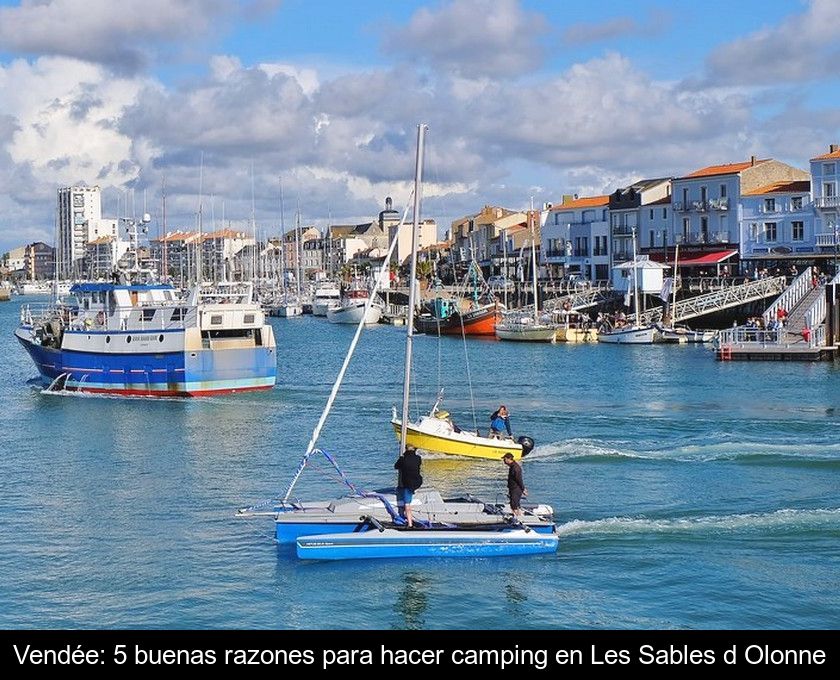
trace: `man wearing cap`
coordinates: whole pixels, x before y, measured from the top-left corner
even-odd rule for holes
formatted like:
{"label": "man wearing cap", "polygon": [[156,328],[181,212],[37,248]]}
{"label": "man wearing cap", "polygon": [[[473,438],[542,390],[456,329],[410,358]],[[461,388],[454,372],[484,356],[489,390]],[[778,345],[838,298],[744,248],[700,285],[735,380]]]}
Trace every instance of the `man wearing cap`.
{"label": "man wearing cap", "polygon": [[505,453],[502,459],[504,463],[508,466],[508,478],[507,483],[510,501],[510,505],[514,516],[518,519],[522,515],[521,504],[521,498],[528,495],[524,482],[521,466],[514,460],[514,456],[510,453]]}

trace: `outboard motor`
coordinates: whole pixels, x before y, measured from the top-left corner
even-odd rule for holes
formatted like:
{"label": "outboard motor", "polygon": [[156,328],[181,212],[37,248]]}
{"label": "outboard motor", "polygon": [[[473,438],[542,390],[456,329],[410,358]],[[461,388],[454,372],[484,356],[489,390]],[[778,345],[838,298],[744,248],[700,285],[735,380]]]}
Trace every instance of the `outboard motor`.
{"label": "outboard motor", "polygon": [[517,441],[522,447],[522,457],[527,456],[533,449],[535,445],[534,441],[531,437],[527,436],[520,436]]}

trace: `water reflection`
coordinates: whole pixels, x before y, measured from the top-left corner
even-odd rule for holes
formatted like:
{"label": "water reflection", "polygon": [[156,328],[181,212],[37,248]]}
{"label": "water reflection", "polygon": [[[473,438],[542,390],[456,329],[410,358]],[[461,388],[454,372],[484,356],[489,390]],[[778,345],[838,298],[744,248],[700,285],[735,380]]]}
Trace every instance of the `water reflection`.
{"label": "water reflection", "polygon": [[431,579],[421,572],[408,571],[404,573],[402,579],[403,585],[399,592],[393,609],[399,618],[395,627],[399,629],[413,630],[422,629],[425,624],[425,617],[428,605],[428,598],[427,591]]}

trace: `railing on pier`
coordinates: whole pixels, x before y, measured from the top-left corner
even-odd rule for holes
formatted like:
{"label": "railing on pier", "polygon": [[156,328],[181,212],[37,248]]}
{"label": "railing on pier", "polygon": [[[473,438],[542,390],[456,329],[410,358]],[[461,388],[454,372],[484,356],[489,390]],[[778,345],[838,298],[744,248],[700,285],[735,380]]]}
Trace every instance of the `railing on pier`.
{"label": "railing on pier", "polygon": [[788,287],[765,311],[763,315],[765,324],[776,318],[778,310],[782,307],[786,310],[790,310],[798,304],[801,299],[811,291],[812,287],[812,269],[809,265],[801,274],[800,273]]}
{"label": "railing on pier", "polygon": [[407,318],[408,305],[400,305],[391,303],[383,305],[383,316],[393,318]]}
{"label": "railing on pier", "polygon": [[[678,322],[705,315],[716,311],[739,306],[746,303],[763,299],[780,293],[785,290],[786,280],[784,276],[767,278],[735,285],[710,293],[678,301],[671,311],[672,321]],[[640,314],[640,323],[645,325],[662,321],[665,308],[660,306],[645,311]],[[628,316],[629,321],[635,321],[635,314]]]}
{"label": "railing on pier", "polygon": [[[824,287],[821,287],[823,292],[816,299],[804,316],[804,325],[813,331],[818,327],[822,325],[825,320],[826,314],[826,300],[824,292]],[[834,285],[840,282],[840,272],[838,272],[828,285]]]}

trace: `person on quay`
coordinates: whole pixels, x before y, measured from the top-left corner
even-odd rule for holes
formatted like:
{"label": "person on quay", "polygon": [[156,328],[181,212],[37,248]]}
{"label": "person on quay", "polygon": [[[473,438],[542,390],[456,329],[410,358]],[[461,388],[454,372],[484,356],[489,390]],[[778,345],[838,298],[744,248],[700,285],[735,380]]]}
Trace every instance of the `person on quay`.
{"label": "person on quay", "polygon": [[406,446],[404,453],[395,461],[394,468],[399,471],[397,494],[398,502],[402,509],[409,529],[414,526],[412,510],[413,493],[422,486],[423,480],[420,471],[422,460],[413,446]]}
{"label": "person on quay", "polygon": [[504,463],[508,466],[508,477],[507,482],[510,504],[512,512],[515,518],[518,519],[522,516],[521,502],[522,496],[527,497],[528,493],[525,486],[521,466],[514,459],[513,453],[505,453],[502,459]]}

